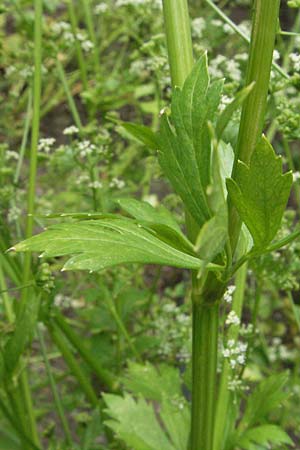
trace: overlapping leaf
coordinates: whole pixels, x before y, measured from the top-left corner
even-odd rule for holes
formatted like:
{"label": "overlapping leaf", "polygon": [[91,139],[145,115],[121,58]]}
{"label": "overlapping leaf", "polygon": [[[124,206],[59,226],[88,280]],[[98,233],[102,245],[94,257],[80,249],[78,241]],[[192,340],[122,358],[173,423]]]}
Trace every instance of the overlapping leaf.
{"label": "overlapping leaf", "polygon": [[119,264],[128,263],[158,264],[198,270],[203,267],[203,261],[170,245],[162,240],[150,230],[133,220],[116,218],[84,221],[54,225],[42,233],[15,245],[15,251],[32,251],[43,252],[44,256],[52,257],[67,255],[71,257],[64,266],[64,270],[85,270],[96,271]]}
{"label": "overlapping leaf", "polygon": [[126,198],[118,201],[121,208],[144,225],[150,230],[152,230],[160,239],[179,250],[186,252],[195,256],[193,245],[191,243],[182,232],[179,226],[169,211],[162,206],[155,208],[148,203],[134,199]]}
{"label": "overlapping leaf", "polygon": [[270,143],[263,137],[253,153],[249,167],[239,160],[236,180],[227,179],[227,187],[231,198],[242,219],[251,233],[256,248],[263,248],[267,246],[275,236],[280,226],[282,217],[288,200],[292,184],[292,174],[289,172],[283,175],[281,158],[276,155]]}
{"label": "overlapping leaf", "polygon": [[210,84],[207,66],[207,58],[205,53],[195,65],[191,73],[186,80],[182,89],[176,88],[173,93],[171,108],[171,122],[165,113],[162,117],[160,131],[158,136],[159,150],[159,161],[166,175],[171,182],[176,192],[181,196],[186,208],[201,227],[211,216],[206,197],[206,189],[210,181],[211,143],[207,125],[208,121],[212,121],[220,101],[223,81]]}

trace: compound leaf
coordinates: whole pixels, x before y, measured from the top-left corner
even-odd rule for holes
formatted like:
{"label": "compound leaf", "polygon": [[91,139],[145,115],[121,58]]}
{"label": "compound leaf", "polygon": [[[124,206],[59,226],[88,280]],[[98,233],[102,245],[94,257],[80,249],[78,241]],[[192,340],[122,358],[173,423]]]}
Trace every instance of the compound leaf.
{"label": "compound leaf", "polygon": [[286,432],[280,427],[276,425],[270,424],[266,424],[254,428],[248,429],[240,438],[237,443],[238,446],[245,450],[249,450],[253,448],[252,445],[255,444],[261,445],[264,448],[268,449],[274,446],[278,446],[284,444],[295,446],[293,442]]}
{"label": "compound leaf", "polygon": [[42,233],[20,243],[13,248],[17,251],[32,251],[43,252],[43,256],[52,257],[67,255],[71,257],[64,266],[64,270],[84,270],[95,271],[125,263],[158,264],[198,270],[203,267],[203,261],[172,246],[162,240],[151,230],[131,219],[121,218],[93,220],[57,224],[50,227]]}
{"label": "compound leaf", "polygon": [[253,238],[255,247],[260,249],[266,247],[274,238],[280,226],[282,217],[288,200],[292,184],[292,176],[291,171],[282,175],[282,165],[281,158],[276,155],[270,143],[263,137],[258,144],[252,155],[249,167],[239,160],[238,165],[236,180],[231,179],[227,179],[227,188],[232,201],[236,208],[241,218],[249,230]]}
{"label": "compound leaf", "polygon": [[124,441],[128,446],[134,450],[176,450],[160,426],[158,422],[152,405],[147,403],[144,399],[140,397],[136,400],[126,393],[124,397],[105,393],[104,398],[107,408],[105,412],[112,418],[104,423],[115,432],[118,438]]}
{"label": "compound leaf", "polygon": [[177,249],[196,256],[194,250],[192,243],[190,242],[182,232],[179,226],[169,211],[162,206],[155,208],[147,202],[139,201],[135,199],[127,198],[129,199],[120,199],[118,202],[121,208],[149,229],[153,230],[159,237],[159,238]]}
{"label": "compound leaf", "polygon": [[210,182],[211,141],[208,128],[208,122],[213,120],[219,103],[223,84],[223,80],[210,84],[207,65],[207,57],[205,53],[200,58],[187,78],[182,89],[176,88],[173,93],[171,108],[171,121],[165,112],[162,116],[160,131],[158,135],[159,151],[159,160],[162,168],[172,184],[174,189],[182,199],[186,208],[201,227],[209,219],[211,215],[206,196],[206,189]]}
{"label": "compound leaf", "polygon": [[133,362],[129,362],[127,373],[123,378],[122,381],[126,389],[137,395],[141,395],[148,400],[153,400],[161,402],[165,396],[169,398],[182,396],[181,387],[182,383],[179,371],[177,368],[162,364],[156,367],[148,362],[141,364]]}
{"label": "compound leaf", "polygon": [[240,424],[242,428],[248,428],[258,424],[261,420],[265,420],[270,412],[274,411],[275,409],[279,407],[282,401],[286,399],[288,395],[283,389],[288,379],[288,375],[287,371],[282,373],[273,375],[262,381],[254,390],[248,398],[245,411],[242,420]]}

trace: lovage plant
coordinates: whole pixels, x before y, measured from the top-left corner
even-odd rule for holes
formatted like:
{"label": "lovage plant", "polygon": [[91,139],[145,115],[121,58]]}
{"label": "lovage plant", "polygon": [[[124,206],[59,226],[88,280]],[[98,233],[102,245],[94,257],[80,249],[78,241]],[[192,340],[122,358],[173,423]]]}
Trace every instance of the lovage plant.
{"label": "lovage plant", "polygon": [[[253,417],[261,394],[268,391],[280,392],[283,381],[278,384],[272,378],[267,385],[260,386],[248,403],[237,433],[230,433],[234,427],[231,399],[225,375],[229,370],[225,365],[219,381],[217,374],[219,322],[221,300],[234,275],[242,273],[246,263],[253,258],[283,247],[299,235],[298,231],[283,239],[275,240],[292,187],[292,173],[282,173],[282,162],[263,133],[269,82],[279,11],[279,0],[254,0],[252,31],[245,87],[221,114],[219,110],[224,80],[210,82],[206,52],[194,64],[187,4],[186,0],[164,0],[163,5],[172,84],[172,105],[161,112],[159,132],[155,133],[143,126],[123,124],[124,128],[156,153],[161,168],[182,201],[186,219],[186,235],[182,230],[170,212],[163,207],[155,208],[146,203],[133,199],[121,199],[118,204],[124,215],[99,213],[83,214],[70,214],[71,221],[50,226],[47,230],[16,245],[13,249],[18,252],[41,252],[43,258],[69,256],[62,270],[86,270],[94,272],[121,264],[132,263],[165,265],[190,270],[192,286],[193,330],[191,408],[190,431],[184,433],[184,439],[175,439],[176,431],[168,419],[166,398],[158,397],[163,405],[160,415],[168,435],[161,430],[155,443],[128,434],[123,424],[116,424],[119,419],[116,397],[106,396],[108,414],[113,418],[106,423],[130,446],[138,450],[159,448],[163,449],[219,450],[238,447],[254,450],[256,443],[265,449],[269,442],[276,444],[291,444],[291,440],[280,427],[268,424],[258,426]],[[233,114],[242,104],[242,111],[236,148],[223,140],[224,132]],[[126,407],[133,412],[138,404],[151,423],[157,422],[144,399],[139,398],[137,404],[129,397],[125,397]],[[5,371],[5,358],[10,350],[8,344],[4,358],[3,371]],[[274,403],[270,402],[266,414]],[[154,394],[148,399],[157,400]],[[148,427],[144,432],[152,434]]]}

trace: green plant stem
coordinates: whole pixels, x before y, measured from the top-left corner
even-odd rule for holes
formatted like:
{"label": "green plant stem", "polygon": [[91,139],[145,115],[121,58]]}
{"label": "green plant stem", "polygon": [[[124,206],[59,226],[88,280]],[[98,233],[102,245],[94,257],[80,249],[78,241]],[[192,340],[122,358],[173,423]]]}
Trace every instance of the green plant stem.
{"label": "green plant stem", "polygon": [[28,448],[31,450],[40,450],[40,447],[38,447],[27,437],[22,428],[16,420],[16,410],[12,414],[9,410],[1,398],[0,399],[0,409],[5,417],[6,417],[16,431],[19,436],[21,441],[22,441],[24,447],[22,448]]}
{"label": "green plant stem", "polygon": [[[210,304],[199,301],[199,297],[196,293],[196,297],[193,302],[193,359],[192,382],[193,387],[192,394],[192,417],[191,450],[208,450],[212,449],[213,441],[214,419],[215,413],[216,391],[218,337],[219,303],[215,302]],[[195,296],[195,288],[193,294]]]}
{"label": "green plant stem", "polygon": [[116,307],[110,299],[107,301],[107,305],[110,312],[115,321],[118,328],[125,339],[128,345],[136,359],[140,362],[142,362],[142,358],[138,351],[137,350],[132,339],[127,330],[116,308]]}
{"label": "green plant stem", "polygon": [[[31,144],[28,191],[26,229],[25,234],[26,238],[31,237],[33,233],[35,202],[36,176],[37,172],[37,158],[39,134],[40,118],[41,89],[42,81],[41,75],[42,53],[42,22],[43,4],[42,0],[35,0],[34,4],[35,10],[34,41],[34,64],[33,101],[32,131],[31,138]],[[33,442],[39,447],[39,440],[28,379],[26,370],[23,370],[20,377],[22,391],[25,404]],[[23,269],[23,277],[22,284],[27,285],[32,277],[31,272],[31,254],[27,253],[24,258]],[[18,313],[22,316],[28,304],[31,300],[31,296],[35,294],[33,288],[24,288],[20,306]]]}
{"label": "green plant stem", "polygon": [[96,36],[94,26],[90,0],[82,0],[82,2],[85,18],[86,23],[89,35],[89,37],[94,46],[93,49],[93,55],[94,59],[95,71],[96,74],[100,74],[100,62],[98,52],[98,48]]}
{"label": "green plant stem", "polygon": [[[75,38],[75,46],[78,63],[83,87],[84,90],[87,90],[88,86],[87,72],[82,49],[80,43],[77,38],[76,40]],[[76,14],[73,2],[73,0],[69,0],[67,1],[68,5],[68,9],[71,25],[73,35],[76,36],[78,26]]]}
{"label": "green plant stem", "polygon": [[[280,0],[254,0],[254,8],[249,60],[246,76],[246,86],[255,81],[255,85],[243,105],[237,145],[234,164],[231,178],[235,178],[237,169],[237,162],[240,160],[248,164],[255,147],[263,132],[270,76],[278,19]],[[241,225],[241,221],[235,208],[229,202],[229,227],[230,239],[233,255],[237,244]]]}
{"label": "green plant stem", "polygon": [[163,6],[165,26],[169,61],[171,74],[172,86],[176,86],[181,87],[189,73],[190,73],[194,63],[192,47],[190,24],[187,1],[185,0],[163,0]]}
{"label": "green plant stem", "polygon": [[[193,302],[193,338],[192,361],[193,365],[192,374],[192,416],[190,446],[191,450],[212,450],[213,438],[215,401],[217,372],[217,354],[219,307],[219,292],[212,291],[206,296],[201,293],[202,280],[197,280],[197,275],[193,274],[192,298]],[[181,87],[193,66],[193,59],[189,16],[187,2],[186,0],[164,0],[163,2],[168,51],[171,73],[172,85]],[[186,222],[189,236],[191,240],[195,240],[199,230],[190,216],[186,214]],[[210,303],[211,296],[213,299]]]}
{"label": "green plant stem", "polygon": [[53,319],[57,325],[76,349],[83,359],[89,366],[93,371],[100,381],[106,385],[110,391],[118,391],[118,382],[116,378],[109,372],[102,367],[97,358],[87,349],[83,340],[74,331],[63,316],[58,310]]}
{"label": "green plant stem", "polygon": [[[214,433],[214,441],[213,450],[223,450],[226,439],[226,427],[228,420],[229,414],[230,400],[232,400],[232,394],[228,388],[228,383],[232,374],[232,370],[228,359],[224,359],[220,379],[216,412],[216,417]],[[241,318],[247,273],[247,264],[245,264],[238,272],[236,276],[236,289],[233,298],[232,309],[241,320]],[[239,326],[231,326],[227,335],[227,339],[237,341],[239,330]]]}
{"label": "green plant stem", "polygon": [[86,397],[93,407],[97,407],[99,403],[98,399],[90,382],[88,378],[84,372],[79,365],[77,361],[69,347],[64,337],[54,323],[50,323],[52,324],[48,324],[48,329],[53,341],[61,353],[72,374],[77,380],[82,389],[86,396]]}
{"label": "green plant stem", "polygon": [[19,180],[19,179],[22,166],[26,148],[27,144],[30,127],[30,123],[32,114],[32,88],[30,88],[29,91],[28,98],[28,102],[26,116],[24,126],[24,130],[20,149],[19,156],[16,169],[14,176],[14,183],[16,186]]}
{"label": "green plant stem", "polygon": [[15,316],[12,305],[12,300],[9,296],[7,292],[7,287],[3,271],[1,264],[0,265],[0,288],[1,292],[0,294],[2,298],[5,312],[9,323],[11,324],[14,323],[15,317]]}
{"label": "green plant stem", "polygon": [[71,448],[73,445],[72,437],[70,429],[67,420],[65,416],[64,410],[58,391],[55,380],[53,376],[51,368],[47,354],[47,351],[42,331],[38,327],[38,335],[42,352],[43,357],[47,375],[48,377],[57,412],[60,418],[62,426],[65,436],[67,445]]}
{"label": "green plant stem", "polygon": [[[251,40],[249,36],[242,31],[239,26],[238,26],[223,12],[221,8],[216,5],[212,0],[205,0],[206,3],[221,17],[223,21],[229,25],[235,32],[235,33],[243,39],[246,43],[250,44]],[[288,79],[291,77],[276,63],[272,61],[272,66],[283,78]]]}
{"label": "green plant stem", "polygon": [[59,76],[64,88],[67,99],[71,113],[72,113],[73,119],[75,124],[79,130],[80,133],[82,133],[82,125],[79,113],[78,112],[76,105],[69,87],[68,81],[62,64],[60,60],[59,61],[59,56],[58,54],[56,63]]}

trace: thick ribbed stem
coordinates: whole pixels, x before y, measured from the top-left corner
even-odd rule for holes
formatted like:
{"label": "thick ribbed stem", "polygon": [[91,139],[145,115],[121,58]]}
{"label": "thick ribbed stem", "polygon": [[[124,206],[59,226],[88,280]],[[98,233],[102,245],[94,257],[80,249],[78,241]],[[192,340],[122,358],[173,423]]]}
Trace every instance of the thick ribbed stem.
{"label": "thick ribbed stem", "polygon": [[[191,450],[212,450],[216,385],[217,348],[218,334],[218,320],[219,316],[218,295],[214,296],[214,302],[209,302],[201,295],[197,278],[195,273],[194,276],[192,293],[193,303],[193,352],[192,409],[192,419],[190,445]],[[193,58],[189,14],[186,0],[163,0],[165,24],[172,85],[182,87],[193,66]],[[198,228],[188,214],[186,219],[189,238],[194,240],[198,232]],[[211,299],[211,290],[209,295]]]}
{"label": "thick ribbed stem", "polygon": [[192,383],[193,387],[192,396],[191,450],[211,450],[213,443],[214,422],[215,414],[217,365],[218,337],[219,303],[217,302],[210,304],[203,303],[202,299],[198,299],[202,302],[198,303],[194,298],[193,307],[193,360]]}
{"label": "thick ribbed stem", "polygon": [[[244,103],[242,111],[236,154],[232,175],[235,179],[237,168],[237,162],[240,160],[248,164],[254,149],[263,132],[270,76],[274,46],[277,28],[280,0],[254,0],[253,21],[251,37],[249,60],[246,77],[246,85],[255,82],[254,87]],[[231,204],[230,210],[229,231],[233,254],[236,247],[240,230],[241,222],[236,210]]]}

